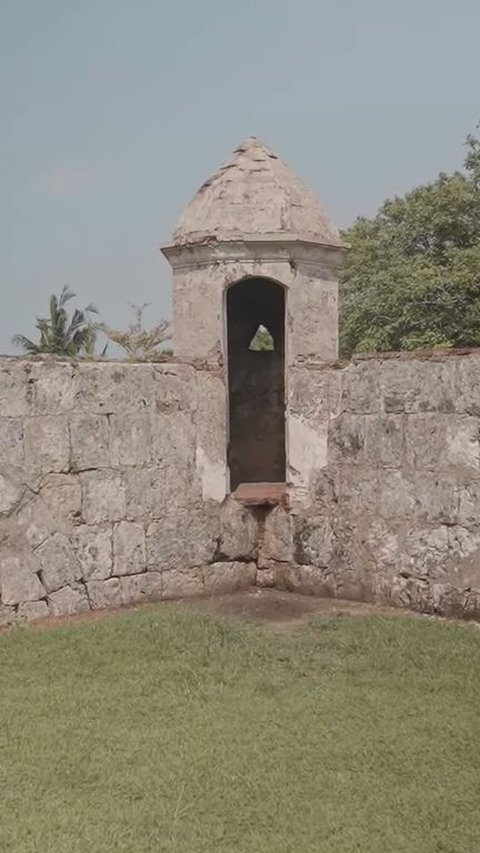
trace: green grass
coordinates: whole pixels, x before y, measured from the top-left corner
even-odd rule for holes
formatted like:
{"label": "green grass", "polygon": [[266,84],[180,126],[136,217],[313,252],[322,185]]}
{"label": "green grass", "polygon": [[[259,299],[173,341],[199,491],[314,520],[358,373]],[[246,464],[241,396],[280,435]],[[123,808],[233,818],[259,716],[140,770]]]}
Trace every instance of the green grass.
{"label": "green grass", "polygon": [[473,627],[435,623],[415,618],[327,617],[289,636],[184,608],[151,608],[115,618],[42,632],[22,629],[0,636],[0,850],[4,853],[146,853],[152,851],[243,853],[404,853],[478,853],[480,846],[480,634]]}

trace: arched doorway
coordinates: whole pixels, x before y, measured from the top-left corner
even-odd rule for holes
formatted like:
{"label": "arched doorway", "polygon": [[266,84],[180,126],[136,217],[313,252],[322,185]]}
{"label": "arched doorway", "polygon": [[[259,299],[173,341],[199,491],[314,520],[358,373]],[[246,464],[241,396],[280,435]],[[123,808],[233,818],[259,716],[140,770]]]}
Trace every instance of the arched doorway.
{"label": "arched doorway", "polygon": [[230,472],[230,487],[232,492],[242,483],[276,483],[285,482],[286,455],[285,450],[285,291],[282,286],[267,278],[247,278],[229,287],[226,298],[228,357],[229,429],[228,461]]}

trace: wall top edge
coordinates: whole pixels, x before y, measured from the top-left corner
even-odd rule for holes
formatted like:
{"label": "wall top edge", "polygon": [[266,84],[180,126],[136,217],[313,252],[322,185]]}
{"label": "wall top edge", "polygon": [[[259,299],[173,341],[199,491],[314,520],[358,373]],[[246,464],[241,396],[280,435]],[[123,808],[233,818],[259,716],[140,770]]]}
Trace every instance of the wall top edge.
{"label": "wall top edge", "polygon": [[97,358],[79,359],[56,356],[36,356],[0,354],[0,368],[16,365],[22,365],[26,368],[41,365],[48,367],[53,367],[61,365],[80,369],[93,366],[110,366],[132,368],[142,367],[146,369],[153,368],[157,369],[189,366],[198,370],[217,371],[221,365],[217,359],[199,359],[176,356],[169,357],[159,360],[133,360],[106,358]]}
{"label": "wall top edge", "polygon": [[480,347],[479,348],[438,349],[371,353],[354,355],[349,361],[340,359],[327,361],[305,356],[297,357],[293,366],[316,370],[329,369],[337,369],[341,370],[367,362],[399,361],[403,362],[420,361],[443,362],[454,359],[473,358],[480,358]]}
{"label": "wall top edge", "polygon": [[[161,368],[189,366],[195,369],[215,371],[222,367],[221,361],[217,358],[198,359],[178,356],[173,356],[157,361],[127,360],[123,359],[103,358],[77,359],[52,356],[35,356],[0,354],[0,368],[18,364],[22,364],[27,367],[41,364],[46,366],[69,365],[76,368],[91,366],[110,366],[128,367]],[[307,367],[313,369],[344,369],[350,366],[371,361],[383,362],[388,360],[407,361],[445,361],[457,358],[480,358],[480,348],[474,348],[440,349],[370,353],[366,354],[356,354],[351,359],[323,360],[314,357],[304,356],[297,357],[292,366],[297,367]]]}

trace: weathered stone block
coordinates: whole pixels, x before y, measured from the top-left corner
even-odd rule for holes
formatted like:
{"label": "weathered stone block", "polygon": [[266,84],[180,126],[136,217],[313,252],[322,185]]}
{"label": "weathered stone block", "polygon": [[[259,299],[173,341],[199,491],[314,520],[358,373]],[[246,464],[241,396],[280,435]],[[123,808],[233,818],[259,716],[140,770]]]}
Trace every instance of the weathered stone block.
{"label": "weathered stone block", "polygon": [[27,621],[32,621],[48,617],[49,611],[46,601],[38,601],[34,602],[27,602],[21,603],[18,607],[17,615],[19,619],[23,619]]}
{"label": "weathered stone block", "polygon": [[220,550],[223,555],[231,560],[252,558],[256,550],[258,533],[258,522],[252,510],[245,507],[232,497],[228,497],[221,508],[221,521]]}
{"label": "weathered stone block", "polygon": [[298,531],[295,536],[295,559],[298,564],[303,564],[318,567],[328,567],[332,558],[334,543],[334,534],[330,520],[320,516],[308,518],[302,518],[300,522]]}
{"label": "weathered stone block", "polygon": [[144,468],[135,467],[126,469],[123,473],[126,501],[126,519],[140,519],[161,516],[165,510],[169,495],[164,486],[166,478],[164,469],[160,467],[149,466]]}
{"label": "weathered stone block", "polygon": [[211,595],[218,595],[225,594],[248,588],[255,584],[257,572],[256,565],[252,563],[234,561],[236,562],[221,562],[212,564],[204,569],[203,575],[204,581],[204,591]]}
{"label": "weathered stone block", "polygon": [[61,515],[54,516],[50,511],[48,506],[40,497],[34,496],[29,496],[29,498],[24,500],[14,514],[12,520],[18,527],[19,535],[24,537],[28,543],[32,548],[36,548],[51,535],[58,531],[67,532],[68,525]]}
{"label": "weathered stone block", "polygon": [[[236,281],[237,269],[232,270],[233,264],[226,270],[220,263],[216,269],[208,266],[191,264],[188,269],[176,271],[173,307],[173,313],[175,333],[175,352],[179,357],[196,358],[202,359],[209,356],[210,351],[220,349],[220,337],[222,333],[222,299],[225,283],[225,273],[232,276],[231,281]],[[191,332],[192,321],[195,326],[195,336]]]}
{"label": "weathered stone block", "polygon": [[458,413],[465,413],[475,416],[480,416],[480,399],[479,395],[480,381],[480,359],[478,353],[473,353],[467,357],[456,359],[451,368],[455,370],[454,374],[455,388],[455,408]]}
{"label": "weathered stone block", "polygon": [[[312,502],[318,510],[318,514],[326,517],[331,513],[332,507],[337,503],[340,490],[340,485],[341,471],[339,467],[333,465],[328,468],[318,472],[316,477],[312,485]],[[299,508],[299,513],[300,517],[307,512],[312,512],[304,506]],[[295,502],[292,500],[292,515],[296,516],[295,509]],[[356,466],[354,468],[355,475],[358,476],[359,472]]]}
{"label": "weathered stone block", "polygon": [[283,507],[279,506],[271,510],[265,518],[265,524],[263,534],[263,540],[261,548],[262,554],[264,558],[276,561],[290,561],[293,557],[293,536],[292,517]]}
{"label": "weathered stone block", "polygon": [[329,462],[340,461],[342,462],[346,461],[350,462],[364,461],[364,454],[366,430],[366,416],[356,415],[342,414],[330,422],[328,436]]}
{"label": "weathered stone block", "polygon": [[471,569],[472,560],[477,567],[480,554],[480,533],[479,529],[471,530],[459,525],[442,525],[437,527],[423,528],[417,528],[408,533],[402,558],[404,570],[409,572],[416,578],[427,578],[431,581],[445,582],[446,574],[453,571],[457,578],[457,584],[462,572]]}
{"label": "weathered stone block", "polygon": [[[384,522],[375,518],[369,520],[366,530],[366,535],[363,542],[362,556],[367,565],[376,567],[376,577],[372,580],[380,586],[385,580],[389,586],[397,570],[401,565],[401,558],[403,547],[403,518],[400,514],[400,531],[393,530],[391,522]],[[360,562],[355,563],[355,553],[352,553],[349,569],[356,570]]]}
{"label": "weathered stone block", "polygon": [[16,361],[8,360],[8,362],[2,361],[0,364],[0,410],[2,417],[13,417],[25,415],[29,412],[29,401],[27,395],[28,368],[30,367],[27,362]]}
{"label": "weathered stone block", "polygon": [[80,481],[77,475],[73,474],[48,474],[42,478],[40,490],[40,496],[45,505],[53,516],[57,518],[63,516],[70,521],[78,519],[81,513],[81,488]]}
{"label": "weathered stone block", "polygon": [[407,418],[405,427],[406,445],[406,458],[408,463],[414,467],[437,471],[440,459],[443,467],[453,466],[477,472],[480,471],[480,453],[478,420],[467,416],[445,415],[428,413],[411,415]]}
{"label": "weathered stone block", "polygon": [[24,462],[23,429],[21,418],[6,418],[0,407],[0,470],[5,465],[22,468]]}
{"label": "weathered stone block", "polygon": [[446,455],[445,462],[458,470],[470,471],[475,474],[480,473],[480,432],[478,419],[474,417],[443,416],[446,423]]}
{"label": "weathered stone block", "polygon": [[0,473],[0,515],[10,513],[20,501],[25,491],[25,487],[17,481]]}
{"label": "weathered stone block", "polygon": [[64,587],[50,594],[47,598],[50,614],[54,616],[66,616],[78,614],[89,610],[90,606],[85,587],[81,584],[72,584],[72,585]]}
{"label": "weathered stone block", "polygon": [[116,608],[120,607],[122,603],[121,588],[121,583],[119,578],[111,578],[107,580],[92,580],[87,583],[87,590],[91,608],[94,609]]}
{"label": "weathered stone block", "polygon": [[318,566],[287,564],[285,562],[279,570],[282,573],[277,577],[277,582],[280,587],[287,589],[291,591],[314,596],[331,598],[335,596],[335,583],[333,573],[323,571]]}
{"label": "weathered stone block", "polygon": [[365,451],[365,460],[378,467],[400,467],[405,459],[404,428],[404,415],[383,415],[379,414],[366,418]]}
{"label": "weathered stone block", "polygon": [[457,393],[453,367],[449,360],[445,362],[439,361],[415,359],[388,359],[383,362],[374,362],[378,376],[384,408],[386,412],[401,413],[434,412],[449,413],[455,411],[455,400]]}
{"label": "weathered stone block", "polygon": [[126,492],[126,517],[131,520],[148,518],[160,519],[168,515],[182,515],[192,506],[196,504],[199,497],[199,485],[192,472],[173,463],[166,466],[150,466],[143,468],[135,467],[124,469],[123,474]]}
{"label": "weathered stone block", "polygon": [[81,569],[81,576],[83,580],[105,580],[111,576],[113,567],[112,546],[112,528],[109,524],[101,526],[83,525],[76,528],[73,540],[77,556]]}
{"label": "weathered stone block", "polygon": [[147,527],[146,538],[147,563],[149,568],[158,571],[183,566],[199,565],[203,562],[201,552],[197,561],[192,561],[192,553],[195,549],[192,545],[190,535],[188,541],[184,540],[182,526],[185,520],[183,517],[180,524],[174,517],[168,516],[159,521],[153,522]]}
{"label": "weathered stone block", "polygon": [[163,468],[172,465],[177,466],[178,471],[192,475],[193,471],[195,452],[195,430],[191,413],[177,412],[155,414],[150,415],[151,446],[152,460],[155,465],[161,464]]}
{"label": "weathered stone block", "polygon": [[121,473],[107,469],[100,471],[91,471],[83,472],[80,476],[82,491],[82,514],[86,524],[98,524],[103,522],[120,520],[126,517],[126,496],[125,483]]}
{"label": "weathered stone block", "polygon": [[343,371],[332,369],[311,369],[307,367],[295,367],[290,370],[289,392],[290,396],[290,411],[302,417],[312,426],[325,424],[334,416],[339,414],[342,388]]}
{"label": "weathered stone block", "polygon": [[[459,485],[451,490],[451,499],[453,504],[456,504],[458,515],[458,522],[463,525],[478,525],[480,517],[480,481],[472,481],[465,485],[461,486]],[[446,520],[455,520],[455,513],[449,513]]]}
{"label": "weathered stone block", "polygon": [[171,599],[189,597],[203,594],[204,589],[202,571],[198,568],[192,568],[187,570],[173,569],[162,573],[162,599]]}
{"label": "weathered stone block", "polygon": [[342,380],[341,411],[353,414],[370,414],[382,411],[381,398],[381,389],[379,379],[379,366],[377,361],[364,361],[354,365],[352,364],[341,372]]}
{"label": "weathered stone block", "polygon": [[418,411],[417,403],[419,382],[416,362],[403,362],[387,361],[379,366],[379,379],[382,392],[383,404],[386,412],[401,413],[409,413]]}
{"label": "weathered stone block", "polygon": [[60,588],[80,579],[82,575],[82,569],[69,539],[61,533],[56,533],[40,545],[36,550],[35,554],[40,566],[42,581],[48,592],[53,592]]}
{"label": "weathered stone block", "polygon": [[122,605],[127,605],[159,600],[162,598],[163,575],[156,572],[150,572],[129,576],[120,577]]}
{"label": "weathered stone block", "polygon": [[[473,515],[468,509],[470,488],[461,489],[457,478],[453,472],[449,474],[440,471],[434,472],[417,472],[412,479],[415,502],[414,518],[422,522],[436,522],[453,523],[478,520],[480,511],[480,482],[477,487],[478,501]],[[462,493],[462,512],[460,513],[459,504]],[[471,484],[475,490],[475,483]]]}
{"label": "weathered stone block", "polygon": [[81,410],[94,414],[118,414],[135,413],[155,407],[155,385],[153,368],[152,364],[138,364],[103,362],[78,365],[75,377],[74,406],[75,410]]}
{"label": "weathered stone block", "polygon": [[[400,471],[386,469],[381,471],[376,480],[378,491],[378,515],[383,518],[393,520],[405,518],[413,515],[415,510],[416,504],[414,485],[411,478],[405,475]],[[365,476],[369,477],[368,468],[365,472]]]}
{"label": "weathered stone block", "polygon": [[160,521],[154,522],[147,527],[147,561],[149,568],[159,571],[170,568],[186,568],[208,564],[212,560],[216,550],[219,531],[219,525],[218,518],[214,512],[210,512],[208,505],[196,505],[188,508],[180,514],[169,514]]}
{"label": "weathered stone block", "polygon": [[134,522],[122,521],[115,525],[113,538],[114,572],[115,575],[132,575],[146,570],[146,557],[145,534],[143,525]]}
{"label": "weathered stone block", "polygon": [[384,474],[369,466],[350,464],[349,459],[347,464],[339,465],[338,470],[336,501],[342,516],[349,519],[352,524],[356,524],[367,515],[371,513],[376,514],[378,507],[378,477]]}
{"label": "weathered stone block", "polygon": [[195,370],[189,365],[166,363],[152,365],[154,378],[154,411],[161,412],[172,410],[194,412],[197,407],[197,390],[195,380]]}
{"label": "weathered stone block", "polygon": [[71,460],[72,468],[78,471],[95,468],[110,468],[110,434],[108,416],[83,414],[70,416]]}
{"label": "weathered stone block", "polygon": [[269,565],[266,560],[264,564],[260,559],[257,569],[255,582],[257,587],[262,588],[274,588],[277,584],[279,572],[281,574],[283,563],[278,563],[271,562]]}
{"label": "weathered stone block", "polygon": [[[202,500],[201,485],[195,468],[183,468],[173,462],[163,468],[162,483],[162,488],[164,496],[164,509],[168,512],[174,512],[182,513],[193,506],[202,507],[202,511],[210,515],[214,513],[216,518],[219,519],[220,506],[217,502]],[[154,516],[158,518],[162,517],[162,513],[155,512],[154,506]]]}
{"label": "weathered stone block", "polygon": [[110,419],[111,431],[111,458],[113,466],[128,466],[141,465],[149,463],[151,454],[150,449],[151,442],[150,435],[150,422],[148,414],[143,412],[138,414],[132,414],[112,415]]}
{"label": "weathered stone block", "polygon": [[14,605],[28,601],[36,601],[45,597],[46,593],[35,571],[32,563],[24,553],[19,555],[5,554],[0,557],[0,598],[4,605]]}
{"label": "weathered stone block", "polygon": [[70,444],[67,419],[63,416],[39,416],[25,419],[24,424],[25,465],[28,471],[44,473],[68,471],[70,464]]}
{"label": "weathered stone block", "polygon": [[335,358],[338,349],[337,296],[338,287],[324,265],[321,270],[311,265],[303,265],[300,260],[295,269],[295,286],[289,290],[289,304],[291,315],[290,349],[292,357],[319,357],[327,360]]}
{"label": "weathered stone block", "polygon": [[53,415],[64,414],[74,409],[74,376],[76,369],[71,363],[54,360],[53,362],[44,361],[32,364],[28,379],[32,390],[34,414],[42,415]]}

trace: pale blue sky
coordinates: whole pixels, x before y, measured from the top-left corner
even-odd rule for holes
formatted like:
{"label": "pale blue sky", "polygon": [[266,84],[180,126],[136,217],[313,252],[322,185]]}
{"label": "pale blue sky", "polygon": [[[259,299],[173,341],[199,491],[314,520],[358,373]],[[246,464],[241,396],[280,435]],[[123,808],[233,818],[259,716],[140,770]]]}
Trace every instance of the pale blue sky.
{"label": "pale blue sky", "polygon": [[15,332],[32,333],[35,315],[45,311],[49,294],[68,282],[85,304],[93,299],[110,325],[125,326],[129,318],[128,302],[153,302],[147,320],[170,313],[170,274],[157,246],[167,240],[181,209],[201,183],[245,136],[256,135],[272,147],[317,191],[336,223],[346,227],[358,214],[373,214],[382,200],[462,164],[464,138],[480,119],[479,60],[480,2],[474,0],[213,0],[0,0],[0,305],[0,351],[11,352],[10,339]]}

